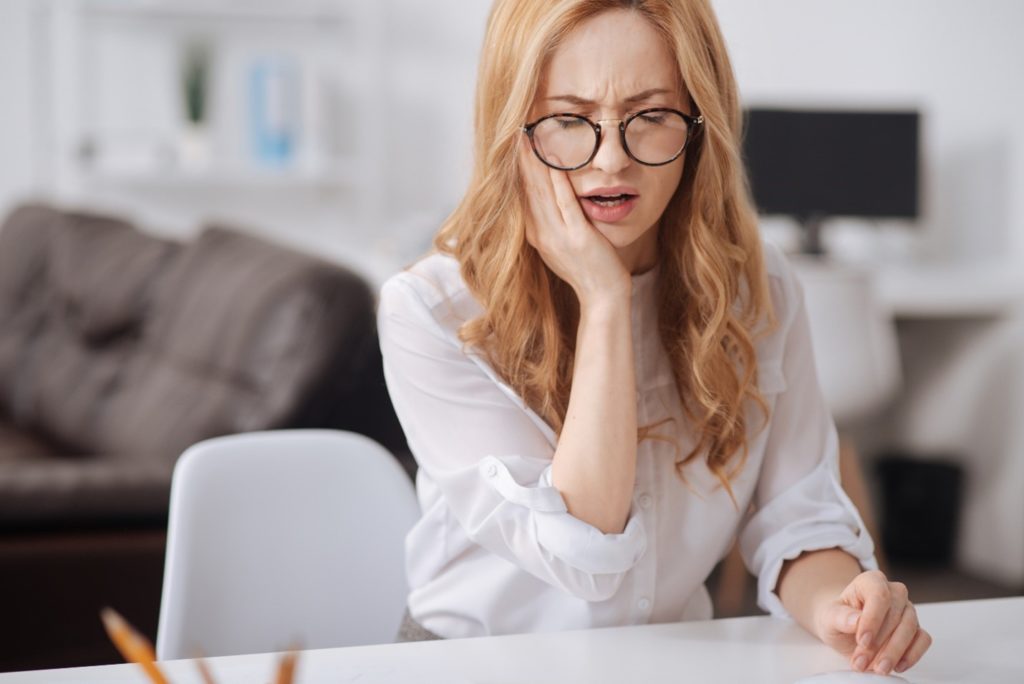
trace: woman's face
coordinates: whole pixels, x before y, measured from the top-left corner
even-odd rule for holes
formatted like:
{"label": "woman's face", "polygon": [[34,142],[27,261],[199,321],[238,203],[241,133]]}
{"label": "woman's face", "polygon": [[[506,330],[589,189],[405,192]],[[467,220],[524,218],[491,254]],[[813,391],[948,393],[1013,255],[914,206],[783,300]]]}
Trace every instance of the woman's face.
{"label": "woman's face", "polygon": [[[543,74],[540,89],[531,112],[531,121],[552,113],[583,114],[602,127],[601,144],[591,163],[567,174],[580,204],[591,223],[612,243],[630,272],[640,272],[653,266],[657,258],[657,224],[681,179],[684,156],[664,166],[652,167],[635,162],[624,152],[618,130],[619,121],[644,108],[669,107],[691,114],[689,100],[679,83],[677,63],[661,36],[641,14],[627,10],[612,10],[588,19],[571,32],[553,54]],[[620,203],[592,198],[626,194],[635,196]]]}

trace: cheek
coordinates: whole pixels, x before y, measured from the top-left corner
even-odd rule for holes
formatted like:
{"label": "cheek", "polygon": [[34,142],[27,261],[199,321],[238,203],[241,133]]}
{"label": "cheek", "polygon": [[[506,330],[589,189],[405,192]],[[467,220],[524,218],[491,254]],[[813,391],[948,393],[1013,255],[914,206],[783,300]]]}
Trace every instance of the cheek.
{"label": "cheek", "polygon": [[661,169],[662,173],[653,175],[649,183],[649,197],[651,198],[650,209],[660,217],[661,214],[667,206],[677,188],[681,178],[681,167],[670,169]]}

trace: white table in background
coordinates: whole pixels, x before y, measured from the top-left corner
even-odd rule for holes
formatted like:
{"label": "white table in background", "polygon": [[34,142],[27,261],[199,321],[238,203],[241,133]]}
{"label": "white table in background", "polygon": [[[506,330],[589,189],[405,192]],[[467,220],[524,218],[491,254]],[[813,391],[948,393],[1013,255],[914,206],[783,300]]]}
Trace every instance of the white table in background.
{"label": "white table in background", "polygon": [[[788,684],[816,673],[847,669],[846,661],[792,623],[766,617],[755,617],[569,632],[331,649],[304,652],[300,657],[297,684],[381,683],[462,684],[469,682],[541,684],[547,682],[563,684],[655,684],[664,682]],[[920,684],[954,682],[974,684],[1019,684],[1024,682],[1024,601],[1023,597],[919,605],[921,620],[936,640],[921,664],[905,673],[904,680]],[[0,684],[143,684],[147,680],[134,664],[2,674]],[[271,681],[276,655],[262,654],[209,659],[209,663],[219,684],[260,684]],[[201,681],[190,661],[175,661],[162,665],[174,684],[197,684]]]}

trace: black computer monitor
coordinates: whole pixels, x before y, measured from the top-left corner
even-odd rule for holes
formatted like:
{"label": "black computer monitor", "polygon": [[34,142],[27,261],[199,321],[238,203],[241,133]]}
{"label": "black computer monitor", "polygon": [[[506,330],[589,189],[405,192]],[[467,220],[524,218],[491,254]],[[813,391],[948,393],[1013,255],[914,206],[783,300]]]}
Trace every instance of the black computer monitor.
{"label": "black computer monitor", "polygon": [[752,108],[746,111],[744,155],[756,205],[761,214],[793,216],[803,225],[805,252],[821,253],[820,231],[822,220],[832,216],[916,219],[919,209],[919,113],[912,111],[854,111]]}

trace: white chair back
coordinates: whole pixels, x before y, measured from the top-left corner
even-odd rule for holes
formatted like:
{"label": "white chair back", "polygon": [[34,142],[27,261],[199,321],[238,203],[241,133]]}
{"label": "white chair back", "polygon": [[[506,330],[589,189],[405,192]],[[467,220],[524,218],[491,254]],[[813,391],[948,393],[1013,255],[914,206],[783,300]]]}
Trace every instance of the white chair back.
{"label": "white chair back", "polygon": [[404,537],[420,515],[413,485],[393,457],[377,443],[358,434],[324,430],[285,430],[234,435],[207,440],[188,448],[176,465],[172,482],[166,562],[156,651],[160,660],[286,650],[294,645],[305,649],[392,642],[399,626],[408,592],[404,560]]}
{"label": "white chair back", "polygon": [[861,268],[820,259],[794,258],[793,263],[797,274],[803,284],[819,382],[832,414],[841,428],[880,410],[901,385],[901,370],[895,325],[890,314],[879,303],[871,273]]}

